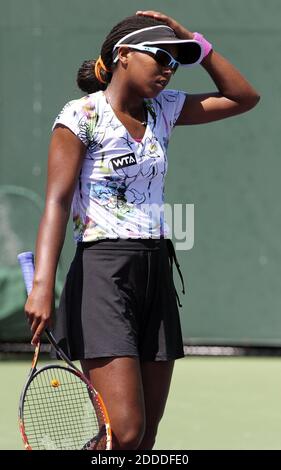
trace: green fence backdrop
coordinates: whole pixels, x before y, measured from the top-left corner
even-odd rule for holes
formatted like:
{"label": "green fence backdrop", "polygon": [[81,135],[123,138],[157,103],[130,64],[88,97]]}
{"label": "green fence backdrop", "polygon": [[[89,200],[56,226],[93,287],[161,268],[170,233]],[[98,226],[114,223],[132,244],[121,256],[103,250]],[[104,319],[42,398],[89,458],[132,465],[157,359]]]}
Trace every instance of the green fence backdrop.
{"label": "green fence backdrop", "polygon": [[[280,267],[281,247],[280,177],[281,165],[279,153],[280,143],[280,35],[281,2],[277,0],[177,0],[173,1],[97,0],[11,0],[1,2],[0,26],[1,30],[0,57],[1,66],[0,83],[0,184],[24,187],[40,197],[44,198],[48,144],[53,120],[66,101],[81,96],[75,84],[76,72],[83,60],[97,57],[104,37],[115,23],[139,9],[155,9],[169,14],[186,25],[191,31],[201,31],[213,44],[215,49],[224,55],[238,67],[260,92],[262,97],[260,104],[250,113],[213,124],[176,128],[170,144],[168,178],[166,188],[166,200],[170,203],[194,204],[195,218],[195,243],[191,250],[177,252],[187,286],[187,291],[181,312],[184,336],[189,343],[202,344],[226,344],[281,345],[281,271]],[[14,327],[21,317],[22,288],[8,290],[4,261],[1,267],[0,292],[0,340],[19,339],[28,334],[28,329],[22,326],[20,335]],[[9,213],[7,219],[17,218],[16,234],[2,215],[8,208],[0,202],[0,241],[2,245],[12,235],[24,241],[26,231],[36,236],[39,214],[35,211],[27,216],[25,206],[20,201],[16,213]],[[182,89],[191,93],[212,91],[216,88],[203,68],[179,70],[168,87]],[[66,273],[74,248],[69,228],[61,260],[62,278]],[[22,249],[33,248],[20,243]],[[7,323],[7,315],[12,321]]]}

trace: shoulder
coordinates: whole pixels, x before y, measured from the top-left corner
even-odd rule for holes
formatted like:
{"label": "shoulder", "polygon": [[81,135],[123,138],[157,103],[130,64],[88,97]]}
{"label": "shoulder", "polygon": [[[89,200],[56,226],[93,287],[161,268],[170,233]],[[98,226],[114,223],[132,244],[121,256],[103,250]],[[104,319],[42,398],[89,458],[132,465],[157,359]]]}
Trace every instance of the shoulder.
{"label": "shoulder", "polygon": [[[185,93],[178,90],[168,89],[159,93],[156,97],[152,98],[145,98],[146,105],[151,113],[155,118],[171,108],[171,104],[173,106],[180,101],[184,101],[185,97]],[[184,98],[179,99],[184,96]]]}
{"label": "shoulder", "polygon": [[181,110],[186,98],[187,94],[186,92],[179,90],[170,89],[166,89],[159,93],[154,99],[150,100],[153,105],[155,109],[156,114],[162,113],[166,113],[171,114],[177,113]]}
{"label": "shoulder", "polygon": [[166,89],[161,92],[155,99],[155,101],[162,104],[163,105],[170,103],[175,103],[179,101],[180,100],[185,99],[187,93],[183,91],[179,90],[171,89]]}
{"label": "shoulder", "polygon": [[96,92],[82,97],[78,99],[71,100],[66,103],[56,118],[52,128],[53,131],[57,124],[62,124],[67,127],[87,146],[92,139],[98,118],[98,110],[99,106],[100,92]]}
{"label": "shoulder", "polygon": [[100,98],[100,92],[96,92],[82,97],[77,99],[70,100],[64,105],[58,117],[63,114],[67,113],[68,114],[72,114],[74,118],[78,115],[81,117],[84,117],[88,119],[93,117],[93,114],[99,102]]}
{"label": "shoulder", "polygon": [[150,101],[153,102],[156,116],[159,116],[160,120],[163,119],[168,127],[168,132],[170,133],[176,122],[181,112],[186,99],[187,93],[184,91],[171,89],[167,89],[157,95],[157,97]]}

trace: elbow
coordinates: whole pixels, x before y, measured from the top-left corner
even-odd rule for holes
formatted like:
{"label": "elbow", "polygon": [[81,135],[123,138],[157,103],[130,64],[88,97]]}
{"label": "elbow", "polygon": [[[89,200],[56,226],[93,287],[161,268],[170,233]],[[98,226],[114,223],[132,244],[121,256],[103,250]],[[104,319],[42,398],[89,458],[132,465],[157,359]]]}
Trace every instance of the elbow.
{"label": "elbow", "polygon": [[54,212],[58,213],[62,215],[66,215],[68,216],[70,211],[71,205],[71,200],[68,198],[61,196],[62,197],[57,196],[57,197],[48,198],[46,202],[45,211],[49,213],[50,212]]}
{"label": "elbow", "polygon": [[250,95],[248,95],[246,99],[242,101],[241,105],[244,107],[246,111],[251,109],[255,107],[259,102],[261,98],[261,96],[257,93],[253,93]]}
{"label": "elbow", "polygon": [[251,107],[255,107],[259,102],[261,98],[261,96],[257,93],[256,93],[251,97],[250,101]]}

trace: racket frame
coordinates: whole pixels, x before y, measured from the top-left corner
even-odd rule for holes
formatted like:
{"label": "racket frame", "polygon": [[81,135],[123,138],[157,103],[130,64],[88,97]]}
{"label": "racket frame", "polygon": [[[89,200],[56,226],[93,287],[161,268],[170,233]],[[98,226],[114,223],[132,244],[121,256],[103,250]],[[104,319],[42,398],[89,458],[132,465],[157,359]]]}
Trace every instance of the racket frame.
{"label": "racket frame", "polygon": [[[32,450],[32,449],[25,431],[24,420],[24,404],[26,393],[31,382],[38,374],[47,369],[54,368],[62,369],[72,373],[85,383],[87,387],[90,399],[92,403],[97,402],[102,413],[105,428],[106,438],[106,450],[112,450],[112,434],[109,417],[105,405],[101,396],[95,389],[88,379],[74,363],[73,363],[59,346],[50,330],[46,327],[44,331],[48,340],[55,350],[60,358],[66,363],[67,367],[54,364],[49,364],[38,369],[37,370],[37,365],[40,352],[40,340],[36,345],[30,370],[26,381],[21,393],[19,403],[19,426],[25,449],[28,450]],[[23,265],[27,263],[27,267],[30,271],[34,270],[33,252],[25,252],[17,256],[24,274]],[[30,286],[27,281],[24,275],[24,279],[26,284],[27,292],[30,293]],[[26,257],[28,261],[24,261]]]}

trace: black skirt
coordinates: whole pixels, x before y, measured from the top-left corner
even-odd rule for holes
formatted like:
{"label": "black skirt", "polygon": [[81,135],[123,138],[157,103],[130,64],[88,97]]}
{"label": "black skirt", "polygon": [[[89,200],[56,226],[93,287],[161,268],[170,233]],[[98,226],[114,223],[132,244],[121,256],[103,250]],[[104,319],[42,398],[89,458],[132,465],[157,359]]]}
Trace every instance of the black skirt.
{"label": "black skirt", "polygon": [[176,294],[172,273],[173,258],[178,266],[171,240],[161,239],[106,239],[94,242],[78,243],[77,248],[66,279],[55,321],[54,334],[63,350],[69,355],[72,360],[105,357],[136,356],[142,361],[159,361],[176,359],[184,356],[182,337]]}

